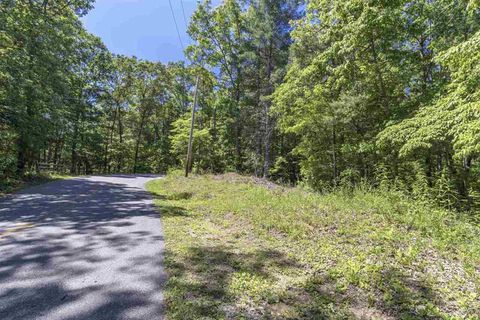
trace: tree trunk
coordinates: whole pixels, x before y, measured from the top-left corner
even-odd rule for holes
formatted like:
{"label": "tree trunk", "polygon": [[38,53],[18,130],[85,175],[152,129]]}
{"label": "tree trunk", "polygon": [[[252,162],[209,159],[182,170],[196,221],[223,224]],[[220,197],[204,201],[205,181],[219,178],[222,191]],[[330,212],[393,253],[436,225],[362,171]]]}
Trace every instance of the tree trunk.
{"label": "tree trunk", "polygon": [[236,109],[234,133],[235,137],[235,153],[236,171],[238,172],[242,172],[243,168],[242,156],[241,133],[241,126],[240,122],[241,118],[240,113],[240,92],[239,85],[237,82],[237,86],[235,94]]}
{"label": "tree trunk", "polygon": [[133,173],[137,173],[138,157],[139,153],[139,149],[140,141],[143,129],[146,116],[146,110],[142,111],[140,126],[139,130],[137,134],[137,138],[135,144],[135,153],[134,158]]}
{"label": "tree trunk", "polygon": [[74,132],[72,140],[71,159],[71,164],[70,173],[72,174],[76,174],[77,158],[77,144],[78,134],[79,128],[78,128],[80,116],[80,112],[78,110],[76,116],[76,117],[74,125]]}
{"label": "tree trunk", "polygon": [[[264,104],[265,130],[264,158],[263,173],[263,178],[268,178],[271,164],[271,139],[272,135],[273,127],[271,123],[270,111],[271,103],[270,101],[265,101]],[[272,94],[273,88],[271,76],[273,71],[273,49],[274,51],[273,42],[271,38],[270,43],[267,66],[267,86],[266,95],[268,96]]]}
{"label": "tree trunk", "polygon": [[20,136],[17,143],[18,147],[17,162],[17,174],[20,176],[24,175],[27,161],[27,154],[26,156],[27,150],[27,144],[22,133]]}
{"label": "tree trunk", "polygon": [[113,137],[118,110],[119,109],[119,105],[117,103],[117,107],[115,109],[113,116],[112,122],[110,128],[109,137],[108,137],[105,145],[104,156],[104,170],[103,168],[104,173],[110,173],[110,170],[108,165],[109,155],[108,157],[109,150],[109,146],[111,145],[113,141]]}
{"label": "tree trunk", "polygon": [[70,172],[71,174],[75,174],[76,172],[77,152],[76,148],[77,146],[77,140],[76,142],[78,132],[77,125],[75,125],[73,141],[72,140],[71,159],[71,165]]}
{"label": "tree trunk", "polygon": [[[123,125],[121,115],[121,110],[119,110],[119,117],[118,121],[119,125],[119,142],[122,149],[123,146]],[[124,155],[122,153],[124,152],[119,152],[119,153],[117,161],[117,172],[122,172],[123,168],[123,159]]]}
{"label": "tree trunk", "polygon": [[333,180],[334,186],[337,186],[337,162],[336,143],[336,132],[335,125],[332,125],[332,154],[333,174]]}

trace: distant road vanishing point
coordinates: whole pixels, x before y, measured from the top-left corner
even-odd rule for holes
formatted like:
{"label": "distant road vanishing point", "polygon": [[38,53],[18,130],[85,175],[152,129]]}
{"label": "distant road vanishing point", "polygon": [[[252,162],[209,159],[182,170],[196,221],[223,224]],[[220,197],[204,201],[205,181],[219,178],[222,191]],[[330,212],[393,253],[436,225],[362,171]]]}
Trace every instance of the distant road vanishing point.
{"label": "distant road vanishing point", "polygon": [[153,206],[151,195],[143,189],[146,182],[159,177],[154,175],[114,175],[110,176],[92,176],[59,181],[29,188],[6,198],[0,200],[0,320],[66,320],[83,319],[94,320],[137,319],[164,319],[162,290],[165,278],[162,262],[164,243],[160,216]]}

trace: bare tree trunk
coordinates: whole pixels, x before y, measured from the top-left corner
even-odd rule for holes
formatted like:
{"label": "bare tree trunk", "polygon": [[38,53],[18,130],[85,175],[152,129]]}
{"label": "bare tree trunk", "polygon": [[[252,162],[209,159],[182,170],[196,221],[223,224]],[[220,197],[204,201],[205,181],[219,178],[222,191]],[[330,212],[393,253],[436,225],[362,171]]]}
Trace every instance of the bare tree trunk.
{"label": "bare tree trunk", "polygon": [[109,147],[112,143],[113,141],[113,137],[115,126],[119,106],[118,103],[114,113],[112,122],[110,128],[109,137],[108,137],[105,145],[104,156],[104,167],[103,169],[104,173],[110,173],[110,169],[108,165],[109,156],[108,155],[109,151]]}
{"label": "bare tree trunk", "polygon": [[54,164],[58,164],[58,153],[60,141],[58,140],[57,140],[54,147],[53,156],[53,162]]}
{"label": "bare tree trunk", "polygon": [[[265,118],[265,131],[264,155],[263,176],[264,178],[268,178],[270,176],[271,158],[271,144],[272,128],[270,122],[270,118],[268,114]],[[269,107],[267,107],[265,112],[269,112]]]}
{"label": "bare tree trunk", "polygon": [[333,174],[333,182],[336,187],[337,185],[337,162],[336,143],[336,132],[335,125],[332,125],[332,154]]}
{"label": "bare tree trunk", "polygon": [[27,154],[26,156],[27,150],[27,143],[24,138],[23,134],[20,134],[19,138],[17,142],[18,147],[17,162],[17,174],[21,176],[25,173],[25,170],[27,162]]}
{"label": "bare tree trunk", "polygon": [[[119,125],[119,141],[121,147],[123,144],[123,126],[121,114],[121,110],[119,110],[119,117],[118,121]],[[120,151],[117,161],[118,161],[117,166],[117,172],[121,172],[123,168],[123,159],[124,155]]]}
{"label": "bare tree trunk", "polygon": [[[264,104],[265,130],[264,158],[263,173],[263,178],[268,178],[271,165],[271,140],[273,128],[271,121],[270,113],[271,101],[265,101]],[[271,39],[270,42],[268,58],[267,67],[267,86],[266,95],[271,95],[273,91],[272,79],[271,78],[273,70],[273,54],[274,46],[273,39]]]}
{"label": "bare tree trunk", "polygon": [[243,169],[242,155],[241,134],[241,128],[240,119],[241,121],[240,112],[240,91],[238,83],[235,95],[236,107],[237,105],[235,124],[234,130],[235,138],[235,149],[236,171],[240,173]]}
{"label": "bare tree trunk", "polygon": [[72,141],[71,156],[71,164],[70,173],[72,174],[76,174],[77,154],[77,147],[78,127],[78,119],[79,117],[77,112],[77,118],[75,122],[74,129],[74,133]]}
{"label": "bare tree trunk", "polygon": [[137,134],[137,138],[135,144],[135,153],[134,158],[133,173],[137,173],[138,157],[139,153],[139,149],[140,141],[142,134],[144,126],[146,115],[146,108],[142,113],[141,118],[140,127]]}

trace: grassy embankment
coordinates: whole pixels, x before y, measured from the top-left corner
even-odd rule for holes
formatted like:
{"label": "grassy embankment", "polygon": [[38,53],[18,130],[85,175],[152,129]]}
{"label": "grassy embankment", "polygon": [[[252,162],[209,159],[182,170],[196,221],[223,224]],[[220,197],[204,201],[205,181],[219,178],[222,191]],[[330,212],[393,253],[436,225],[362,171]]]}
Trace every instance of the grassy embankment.
{"label": "grassy embankment", "polygon": [[41,184],[57,180],[70,178],[68,175],[45,173],[43,174],[27,175],[21,178],[0,178],[0,197],[5,195],[19,190],[31,186]]}
{"label": "grassy embankment", "polygon": [[156,195],[156,204],[160,210],[165,230],[166,244],[165,264],[169,277],[166,288],[167,317],[171,319],[227,318],[232,319],[438,319],[480,319],[480,228],[461,220],[452,213],[407,200],[399,194],[360,190],[350,193],[315,194],[296,188],[286,188],[255,179],[228,174],[220,176],[198,176],[187,179],[176,175],[151,182],[147,188]]}

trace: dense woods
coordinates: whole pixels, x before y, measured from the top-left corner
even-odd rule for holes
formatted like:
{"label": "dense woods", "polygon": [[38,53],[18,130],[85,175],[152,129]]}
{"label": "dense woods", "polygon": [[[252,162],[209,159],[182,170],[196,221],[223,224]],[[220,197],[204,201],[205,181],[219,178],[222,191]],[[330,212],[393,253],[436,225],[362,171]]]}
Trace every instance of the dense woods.
{"label": "dense woods", "polygon": [[472,210],[480,203],[479,161],[480,141],[480,14],[477,1],[459,0],[376,1],[290,0],[226,0],[216,8],[207,0],[201,2],[191,19],[188,31],[193,42],[185,51],[189,63],[175,62],[164,64],[115,55],[109,52],[98,38],[85,31],[79,18],[95,5],[91,0],[5,0],[0,3],[0,174],[2,180],[37,172],[47,164],[52,170],[76,174],[135,172],[163,172],[183,164],[187,147],[192,94],[196,76],[200,76],[199,105],[194,134],[194,170],[201,172],[235,171],[293,184],[302,183],[322,192],[338,187],[349,188],[361,184],[404,191],[419,199],[432,200],[451,209]]}

